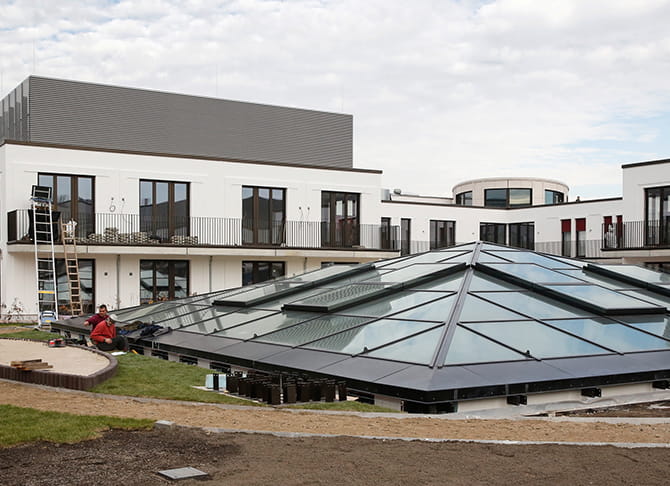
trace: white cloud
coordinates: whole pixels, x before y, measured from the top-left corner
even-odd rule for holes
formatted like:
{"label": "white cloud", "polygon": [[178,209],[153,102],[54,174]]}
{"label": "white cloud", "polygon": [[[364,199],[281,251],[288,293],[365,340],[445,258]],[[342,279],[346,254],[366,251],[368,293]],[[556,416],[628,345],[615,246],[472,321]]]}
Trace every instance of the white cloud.
{"label": "white cloud", "polygon": [[582,188],[585,181],[614,188],[620,182],[620,163],[669,156],[660,142],[662,127],[649,127],[642,118],[667,114],[670,102],[666,86],[670,71],[670,1],[662,0],[543,0],[460,1],[308,0],[274,1],[248,0],[190,1],[164,0],[131,1],[75,0],[60,3],[46,0],[0,0],[0,65],[5,93],[32,72],[34,45],[36,74],[58,77],[332,111],[342,111],[354,114],[354,158],[357,167],[384,169],[386,185],[416,192],[447,194],[459,180],[507,174],[554,178]]}

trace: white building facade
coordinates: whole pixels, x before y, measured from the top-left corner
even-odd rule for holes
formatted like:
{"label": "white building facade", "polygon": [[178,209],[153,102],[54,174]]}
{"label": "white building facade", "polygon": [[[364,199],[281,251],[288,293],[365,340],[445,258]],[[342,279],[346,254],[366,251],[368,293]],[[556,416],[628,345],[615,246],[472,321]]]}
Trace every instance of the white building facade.
{"label": "white building facade", "polygon": [[[51,187],[54,207],[63,220],[75,220],[84,312],[92,312],[98,303],[120,308],[240,286],[272,278],[299,274],[328,264],[372,261],[481,239],[555,254],[604,261],[661,264],[669,260],[670,208],[670,160],[626,165],[623,170],[623,197],[590,201],[568,201],[568,187],[556,180],[494,178],[460,183],[449,197],[426,197],[389,193],[381,188],[381,171],[353,168],[351,116],[31,77],[2,101],[0,148],[0,318],[37,315],[35,252],[30,225],[30,196],[32,185]],[[55,244],[60,312],[68,315],[68,288],[63,278],[62,245]],[[88,111],[67,103],[68,97],[88,106]]]}

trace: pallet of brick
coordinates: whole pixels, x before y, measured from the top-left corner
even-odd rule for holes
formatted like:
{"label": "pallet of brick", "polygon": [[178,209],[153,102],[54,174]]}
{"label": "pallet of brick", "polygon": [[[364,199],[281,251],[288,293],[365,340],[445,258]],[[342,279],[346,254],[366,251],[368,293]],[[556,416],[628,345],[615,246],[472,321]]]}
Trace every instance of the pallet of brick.
{"label": "pallet of brick", "polygon": [[104,239],[103,235],[94,233],[88,235],[88,239],[89,243],[103,243]]}
{"label": "pallet of brick", "polygon": [[104,241],[107,243],[114,243],[118,242],[119,232],[118,228],[114,227],[109,227],[104,229]]}
{"label": "pallet of brick", "polygon": [[131,234],[129,233],[120,233],[118,237],[118,242],[123,244],[127,244],[131,243]]}
{"label": "pallet of brick", "polygon": [[147,232],[135,232],[131,234],[131,239],[133,243],[141,244],[145,244],[148,243],[149,238]]}
{"label": "pallet of brick", "polygon": [[40,359],[34,359],[30,360],[11,361],[10,366],[17,369],[25,371],[40,370],[53,368],[54,367],[46,362],[44,362]]}

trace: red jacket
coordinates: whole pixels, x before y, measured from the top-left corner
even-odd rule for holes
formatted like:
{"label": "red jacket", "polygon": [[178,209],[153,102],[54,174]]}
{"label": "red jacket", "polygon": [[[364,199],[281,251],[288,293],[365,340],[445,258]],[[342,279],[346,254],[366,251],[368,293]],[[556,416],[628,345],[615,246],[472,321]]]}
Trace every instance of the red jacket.
{"label": "red jacket", "polygon": [[114,324],[108,325],[106,321],[101,321],[90,334],[90,338],[97,343],[104,342],[106,338],[113,339],[116,335],[116,328]]}

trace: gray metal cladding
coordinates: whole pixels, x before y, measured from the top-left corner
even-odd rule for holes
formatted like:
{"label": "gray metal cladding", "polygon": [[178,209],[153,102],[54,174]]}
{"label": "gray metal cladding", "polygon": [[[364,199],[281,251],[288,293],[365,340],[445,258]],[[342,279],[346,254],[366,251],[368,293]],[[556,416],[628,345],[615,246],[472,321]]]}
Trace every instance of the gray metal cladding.
{"label": "gray metal cladding", "polygon": [[30,77],[30,141],[115,150],[187,155],[338,168],[352,168],[352,116],[348,115],[136,89],[36,77]]}

